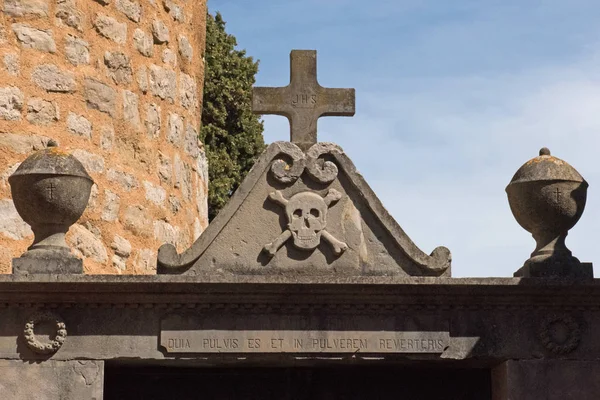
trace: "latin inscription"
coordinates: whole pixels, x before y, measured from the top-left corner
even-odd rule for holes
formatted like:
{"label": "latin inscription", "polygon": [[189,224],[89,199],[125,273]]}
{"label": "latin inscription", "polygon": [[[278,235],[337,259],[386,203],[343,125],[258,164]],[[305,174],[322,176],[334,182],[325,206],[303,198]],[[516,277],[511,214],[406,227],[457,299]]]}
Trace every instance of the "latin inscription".
{"label": "latin inscription", "polygon": [[163,330],[161,334],[161,345],[170,353],[287,353],[352,353],[356,352],[371,353],[442,353],[448,345],[449,337],[448,332],[395,332],[383,331],[379,332],[359,331],[245,331],[213,330]]}

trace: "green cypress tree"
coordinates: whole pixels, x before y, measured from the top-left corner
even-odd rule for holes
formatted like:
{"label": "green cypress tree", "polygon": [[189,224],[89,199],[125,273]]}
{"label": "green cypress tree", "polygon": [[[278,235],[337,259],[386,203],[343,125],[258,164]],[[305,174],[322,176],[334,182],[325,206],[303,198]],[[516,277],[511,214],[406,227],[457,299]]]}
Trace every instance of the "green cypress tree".
{"label": "green cypress tree", "polygon": [[207,25],[205,63],[205,76],[202,119],[201,138],[204,144],[209,165],[209,180],[208,210],[210,221],[214,218],[232,195],[265,147],[262,134],[263,125],[259,117],[251,112],[252,88],[255,82],[255,75],[258,71],[258,63],[243,50],[236,49],[237,43],[236,38],[225,31],[225,22],[218,11],[215,16],[207,14]]}

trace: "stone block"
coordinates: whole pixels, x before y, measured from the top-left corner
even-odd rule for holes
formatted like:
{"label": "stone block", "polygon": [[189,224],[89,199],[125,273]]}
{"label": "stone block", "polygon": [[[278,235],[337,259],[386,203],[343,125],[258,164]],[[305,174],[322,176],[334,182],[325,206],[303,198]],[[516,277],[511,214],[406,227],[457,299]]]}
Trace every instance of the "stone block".
{"label": "stone block", "polygon": [[168,101],[172,104],[174,101],[176,94],[177,87],[175,71],[163,68],[156,65],[150,65],[150,76],[149,78],[150,90],[153,95]]}
{"label": "stone block", "polygon": [[81,149],[77,149],[72,152],[73,156],[81,162],[88,173],[100,173],[104,172],[104,157],[89,152]]}
{"label": "stone block", "polygon": [[72,64],[76,66],[80,65],[89,64],[90,60],[89,43],[83,40],[71,35],[67,35],[66,39],[65,52],[68,61]]}
{"label": "stone block", "polygon": [[18,240],[24,239],[34,234],[29,226],[29,225],[24,222],[17,212],[13,202],[11,199],[2,199],[0,202],[0,234],[10,239]]}
{"label": "stone block", "polygon": [[19,88],[12,86],[8,86],[10,87],[0,88],[0,118],[11,121],[21,120],[21,113],[23,106],[24,98],[23,94]]}
{"label": "stone block", "polygon": [[151,36],[147,34],[142,30],[138,28],[134,32],[133,39],[135,47],[139,53],[147,57],[152,57],[154,53],[154,44]]}
{"label": "stone block", "polygon": [[140,119],[138,101],[138,96],[134,93],[124,89],[123,94],[123,102],[124,120],[134,127],[139,129],[140,123]]}
{"label": "stone block", "polygon": [[109,169],[107,173],[107,179],[111,182],[117,183],[119,185],[126,191],[130,191],[139,187],[139,183],[136,177],[131,174],[119,170],[113,169]]}
{"label": "stone block", "polygon": [[168,27],[160,20],[154,20],[152,23],[152,32],[153,38],[155,43],[160,44],[169,42],[170,36]]}
{"label": "stone block", "polygon": [[9,74],[13,76],[18,76],[20,72],[20,62],[19,55],[17,54],[10,53],[5,55],[4,55],[3,59],[4,65],[4,67]]}
{"label": "stone block", "polygon": [[183,139],[184,127],[184,123],[183,119],[180,115],[173,113],[169,113],[168,119],[167,134],[167,140],[175,146],[180,147],[182,143]]}
{"label": "stone block", "polygon": [[56,11],[55,15],[58,20],[62,21],[63,24],[81,31],[83,30],[83,22],[85,19],[84,13],[77,9],[76,5],[75,0],[57,0],[57,4]]}
{"label": "stone block", "polygon": [[189,155],[194,158],[195,158],[199,155],[200,149],[198,134],[196,130],[191,123],[188,122],[186,128],[184,142],[184,151]]}
{"label": "stone block", "polygon": [[112,87],[92,78],[85,78],[85,98],[88,107],[108,114],[114,117],[115,115],[116,92]]}
{"label": "stone block", "polygon": [[83,226],[79,224],[74,224],[70,230],[70,234],[68,237],[68,244],[71,246],[83,256],[87,258],[91,258],[99,263],[105,263],[108,259],[107,251],[100,237],[99,238]]}
{"label": "stone block", "polygon": [[152,274],[156,274],[157,265],[157,261],[156,254],[153,250],[149,249],[141,249],[137,254],[134,260],[134,266],[137,273]]}
{"label": "stone block", "polygon": [[67,128],[69,132],[91,139],[92,131],[92,123],[84,117],[76,114],[70,111],[67,117]]}
{"label": "stone block", "polygon": [[56,53],[56,45],[52,35],[52,30],[45,30],[37,29],[25,24],[19,23],[14,23],[11,27],[16,36],[17,39],[23,48],[28,48],[51,53]]}
{"label": "stone block", "polygon": [[101,216],[102,220],[110,222],[117,220],[119,214],[120,204],[120,199],[119,195],[111,191],[106,189],[104,193],[105,195],[104,207]]}
{"label": "stone block", "polygon": [[180,73],[180,82],[179,89],[180,99],[182,106],[188,109],[196,107],[198,103],[197,98],[197,87],[196,80],[192,77],[184,73]]}
{"label": "stone block", "polygon": [[35,363],[18,360],[0,360],[0,392],[5,400],[81,400],[85,399],[94,400],[103,399],[104,361],[58,361],[50,360],[39,363]]}
{"label": "stone block", "polygon": [[141,65],[137,70],[136,75],[136,80],[140,91],[145,94],[148,90],[149,86],[148,85],[148,76],[147,69],[145,65]]}
{"label": "stone block", "polygon": [[123,225],[134,234],[139,235],[145,237],[152,237],[153,228],[152,221],[148,216],[144,208],[140,206],[128,206],[124,213]]}
{"label": "stone block", "polygon": [[140,22],[142,12],[142,8],[140,3],[134,1],[126,0],[116,0],[115,3],[116,8],[128,18],[132,21],[136,22]]}
{"label": "stone block", "polygon": [[172,176],[171,158],[159,151],[158,153],[159,157],[158,166],[158,175],[162,183],[170,184]]}
{"label": "stone block", "polygon": [[102,149],[106,151],[110,151],[113,147],[114,143],[114,135],[115,137],[114,129],[110,126],[102,126],[100,129],[100,134],[101,140],[100,144]]}
{"label": "stone block", "polygon": [[120,23],[115,19],[111,17],[105,15],[99,14],[94,21],[94,26],[97,32],[104,37],[113,41],[119,44],[124,44],[127,39],[127,23]]}
{"label": "stone block", "polygon": [[183,10],[179,5],[172,1],[168,0],[164,0],[163,5],[165,9],[173,19],[174,21],[181,22],[185,22],[185,15]]}
{"label": "stone block", "polygon": [[108,75],[112,78],[115,83],[120,84],[128,84],[132,82],[133,73],[129,56],[124,53],[120,52],[110,52],[106,51],[104,55],[104,62],[108,70]]}
{"label": "stone block", "polygon": [[162,220],[154,221],[154,236],[161,244],[168,243],[174,245],[176,245],[179,240],[180,232],[180,228],[172,225]]}
{"label": "stone block", "polygon": [[179,53],[182,57],[188,61],[188,62],[192,60],[193,54],[193,49],[187,37],[182,35],[178,36],[178,41]]}
{"label": "stone block", "polygon": [[27,120],[31,123],[36,125],[45,126],[50,125],[50,124],[59,120],[59,110],[58,105],[54,102],[48,101],[41,98],[33,97],[28,100],[27,105]]}
{"label": "stone block", "polygon": [[156,139],[160,136],[161,120],[161,111],[160,106],[154,103],[146,104],[146,118],[145,123],[148,137]]}
{"label": "stone block", "polygon": [[49,92],[73,92],[76,88],[76,83],[72,72],[59,69],[56,65],[50,64],[41,64],[35,68],[32,74],[32,81],[38,86]]}
{"label": "stone block", "polygon": [[145,190],[145,196],[147,200],[159,206],[163,207],[166,200],[166,193],[165,189],[159,186],[154,185],[148,181],[144,181],[143,183]]}
{"label": "stone block", "polygon": [[49,137],[38,135],[27,135],[23,134],[1,133],[0,131],[0,148],[4,148],[20,154],[27,154],[33,151],[40,150],[46,148],[50,139]]}
{"label": "stone block", "polygon": [[41,17],[49,17],[49,0],[5,0],[3,10],[5,14],[14,17],[32,16]]}

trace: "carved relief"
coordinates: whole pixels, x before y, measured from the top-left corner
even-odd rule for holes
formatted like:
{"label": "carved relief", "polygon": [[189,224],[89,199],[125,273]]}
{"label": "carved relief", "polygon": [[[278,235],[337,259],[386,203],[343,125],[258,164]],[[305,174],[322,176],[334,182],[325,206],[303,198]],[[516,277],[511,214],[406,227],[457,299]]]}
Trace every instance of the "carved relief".
{"label": "carved relief", "polygon": [[[67,335],[66,326],[63,320],[57,314],[50,312],[38,312],[29,318],[25,325],[24,333],[24,337],[27,345],[33,352],[41,354],[52,354],[59,350],[65,340]],[[34,331],[35,325],[42,322],[47,322],[54,323],[56,331],[53,339],[47,343],[42,342],[37,339]]]}
{"label": "carved relief", "polygon": [[540,339],[543,345],[550,351],[556,354],[568,354],[578,347],[581,337],[581,333],[580,326],[574,318],[565,315],[561,316],[553,315],[546,318],[542,323],[540,334]]}
{"label": "carved relief", "polygon": [[278,238],[264,246],[264,251],[273,256],[285,242],[292,238],[294,246],[299,249],[306,250],[313,250],[320,244],[321,238],[325,239],[332,247],[335,254],[340,255],[348,248],[347,244],[336,239],[335,237],[325,230],[327,221],[327,211],[331,204],[336,202],[341,198],[341,194],[336,189],[330,189],[328,193],[324,198],[317,194],[312,192],[306,191],[295,194],[288,201],[279,190],[270,194],[269,198],[284,208],[288,222],[288,229],[281,234]]}

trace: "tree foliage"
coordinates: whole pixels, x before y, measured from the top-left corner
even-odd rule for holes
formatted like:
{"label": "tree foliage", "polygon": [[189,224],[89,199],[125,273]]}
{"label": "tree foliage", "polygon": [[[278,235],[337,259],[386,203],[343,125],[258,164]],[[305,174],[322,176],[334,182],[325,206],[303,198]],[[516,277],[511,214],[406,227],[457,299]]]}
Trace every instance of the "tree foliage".
{"label": "tree foliage", "polygon": [[208,197],[209,219],[213,219],[226,203],[253,165],[257,157],[264,150],[263,125],[259,117],[251,112],[252,87],[255,82],[255,75],[258,71],[258,63],[243,50],[236,49],[237,43],[236,38],[225,30],[225,22],[219,12],[214,16],[207,14],[204,94],[202,118],[201,138],[204,143],[209,165],[209,193]]}

